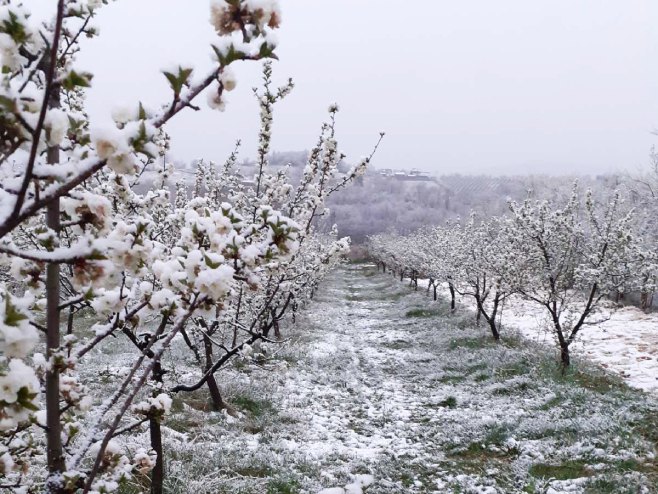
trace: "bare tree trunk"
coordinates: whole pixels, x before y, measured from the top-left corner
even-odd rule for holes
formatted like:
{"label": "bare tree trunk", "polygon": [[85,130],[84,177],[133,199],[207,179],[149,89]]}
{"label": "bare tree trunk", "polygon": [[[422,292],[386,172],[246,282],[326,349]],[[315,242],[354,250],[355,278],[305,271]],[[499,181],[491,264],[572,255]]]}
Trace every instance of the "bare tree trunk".
{"label": "bare tree trunk", "polygon": [[495,318],[491,318],[488,322],[492,333],[492,335],[495,341],[500,341],[500,335],[497,326],[495,322]]}
{"label": "bare tree trunk", "polygon": [[569,368],[570,364],[570,358],[569,345],[565,343],[560,343],[561,364],[562,368],[563,375],[565,371]]}
{"label": "bare tree trunk", "polygon": [[451,296],[451,311],[454,312],[456,308],[456,292],[453,284],[450,281],[449,285],[449,289]]}
{"label": "bare tree trunk", "polygon": [[566,340],[563,333],[559,319],[557,316],[557,314],[552,312],[551,314],[554,322],[554,326],[558,340],[560,351],[561,369],[563,375],[570,366],[570,360],[569,341]]}
{"label": "bare tree trunk", "polygon": [[500,341],[500,335],[499,330],[496,323],[496,318],[498,310],[498,306],[499,302],[498,296],[495,297],[493,306],[491,314],[487,314],[484,308],[482,301],[478,298],[476,298],[477,307],[478,313],[478,317],[483,315],[490,328],[493,337],[495,341]]}
{"label": "bare tree trunk", "polygon": [[227,406],[223,399],[217,382],[213,373],[207,378],[207,383],[208,387],[211,397],[212,404],[215,411],[220,411],[227,408]]}
{"label": "bare tree trunk", "polygon": [[[161,425],[159,419],[152,417],[149,420],[150,442],[151,447],[156,454],[156,462],[151,474],[151,494],[163,494],[164,472],[164,454],[162,438]],[[160,362],[156,360],[153,370],[153,377],[155,382],[162,384],[163,380],[163,370]]]}
{"label": "bare tree trunk", "polygon": [[433,295],[434,301],[437,301],[437,286],[438,285],[434,284],[433,289]]}
{"label": "bare tree trunk", "polygon": [[276,339],[281,340],[282,338],[281,331],[280,333],[279,321],[277,317],[276,310],[272,308],[271,315],[273,319],[273,326],[275,337]]}
{"label": "bare tree trunk", "polygon": [[[213,374],[211,374],[206,381],[209,391],[213,410],[218,411],[225,409],[226,405],[222,398],[219,387]],[[204,332],[203,337],[205,356],[204,372],[208,372],[213,364],[213,352],[212,343],[209,337]]]}
{"label": "bare tree trunk", "polygon": [[[49,366],[45,378],[47,441],[47,460],[50,477],[56,479],[66,470],[61,434],[60,389],[60,370],[57,365]],[[48,264],[46,268],[46,297],[47,301],[46,316],[46,340],[47,358],[50,359],[59,349],[61,344],[60,325],[60,265],[54,262]],[[60,226],[60,201],[57,197],[46,208],[46,224],[59,238]],[[60,160],[59,146],[48,147],[47,154],[47,161],[51,164],[58,164]],[[49,103],[49,108],[58,108],[60,104],[60,92],[58,88],[52,91]],[[49,492],[61,493],[66,492],[60,485],[60,481],[56,481],[56,485],[47,486]]]}

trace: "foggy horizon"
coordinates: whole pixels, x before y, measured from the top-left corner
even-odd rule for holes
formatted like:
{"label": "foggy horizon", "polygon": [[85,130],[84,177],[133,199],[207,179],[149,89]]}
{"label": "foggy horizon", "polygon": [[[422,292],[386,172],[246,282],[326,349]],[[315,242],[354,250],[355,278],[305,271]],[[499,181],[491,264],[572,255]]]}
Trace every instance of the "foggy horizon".
{"label": "foggy horizon", "polygon": [[[658,141],[652,133],[658,126],[658,69],[652,62],[658,54],[657,6],[648,0],[607,1],[495,2],[415,2],[418,18],[429,19],[428,27],[411,28],[400,14],[399,2],[370,2],[284,0],[278,53],[280,60],[274,64],[274,80],[283,83],[291,76],[297,85],[291,95],[275,109],[273,150],[298,151],[311,148],[330,103],[339,103],[338,130],[339,144],[351,163],[370,153],[380,131],[388,133],[372,164],[378,168],[417,168],[435,175],[454,173],[504,175],[547,174],[593,174],[640,171],[648,166],[650,149]],[[208,1],[181,4],[172,0],[144,0],[139,3],[117,2],[101,10],[96,21],[104,36],[85,44],[79,62],[97,75],[89,95],[92,121],[107,121],[114,105],[136,104],[139,95],[150,94],[146,104],[155,107],[167,101],[169,89],[159,69],[174,62],[192,63],[199,78],[210,65],[210,44],[215,35],[208,21]],[[204,107],[201,112],[186,112],[167,128],[172,137],[172,158],[188,162],[199,157],[222,162],[240,138],[243,143],[241,159],[255,156],[258,113],[250,88],[260,83],[260,66],[238,67],[238,88],[227,95],[227,112],[219,113]],[[32,0],[28,5],[43,12],[44,0]],[[122,65],[130,74],[113,70]],[[197,59],[189,60],[188,53],[197,53]]]}

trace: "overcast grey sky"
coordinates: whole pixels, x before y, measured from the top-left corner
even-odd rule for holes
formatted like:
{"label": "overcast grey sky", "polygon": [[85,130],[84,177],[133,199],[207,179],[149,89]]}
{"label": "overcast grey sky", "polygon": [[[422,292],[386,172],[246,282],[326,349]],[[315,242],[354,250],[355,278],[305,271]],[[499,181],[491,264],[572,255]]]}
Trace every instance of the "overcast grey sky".
{"label": "overcast grey sky", "polygon": [[[646,164],[650,148],[658,139],[652,133],[658,126],[658,1],[649,0],[281,0],[284,20],[280,33],[279,61],[275,66],[275,77],[282,82],[291,75],[298,87],[275,112],[274,149],[301,150],[311,146],[329,103],[340,103],[339,136],[343,150],[354,160],[369,152],[381,129],[388,133],[374,164],[378,167],[420,168],[435,173],[594,173],[639,168]],[[92,118],[99,120],[115,105],[140,100],[154,106],[168,99],[167,85],[158,70],[172,62],[190,61],[203,73],[210,65],[208,45],[215,35],[208,22],[209,3],[205,0],[121,0],[103,9],[98,18],[102,36],[88,43],[79,62],[97,74],[90,96]],[[244,139],[244,154],[254,155],[258,110],[249,89],[259,81],[258,64],[240,64],[237,90],[230,94],[228,110],[222,114],[204,108],[201,113],[189,112],[170,126],[175,157],[188,160],[199,156],[222,161],[238,138]],[[46,0],[32,0],[36,11]]]}

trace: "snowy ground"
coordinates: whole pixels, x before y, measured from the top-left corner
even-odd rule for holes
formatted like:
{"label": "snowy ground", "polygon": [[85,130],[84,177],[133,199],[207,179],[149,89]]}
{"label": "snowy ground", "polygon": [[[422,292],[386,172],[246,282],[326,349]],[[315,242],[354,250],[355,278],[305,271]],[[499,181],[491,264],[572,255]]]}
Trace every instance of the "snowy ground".
{"label": "snowy ground", "polygon": [[[239,419],[208,411],[203,394],[185,404],[176,399],[174,416],[164,422],[168,460],[167,493],[221,493],[288,494],[473,493],[483,494],[546,493],[658,493],[658,468],[655,457],[658,434],[658,404],[653,397],[624,386],[619,380],[576,361],[581,370],[565,377],[558,374],[551,351],[534,343],[513,337],[503,344],[494,344],[485,330],[472,328],[472,313],[450,315],[448,308],[375,271],[373,267],[356,265],[337,271],[321,290],[292,332],[293,341],[266,362],[239,361],[218,377],[227,399],[243,414]],[[171,356],[185,373],[184,354]],[[125,493],[139,491],[135,485]],[[120,360],[115,354],[107,362]]]}
{"label": "snowy ground", "polygon": [[[584,356],[621,376],[628,385],[658,395],[658,313],[646,313],[637,308],[628,306],[615,311],[605,310],[596,316],[601,322],[584,328],[572,348],[573,352]],[[504,327],[520,331],[524,336],[548,345],[554,345],[553,335],[545,329],[550,327],[550,322],[537,307],[521,300],[512,298],[504,306],[502,323]],[[473,305],[469,300],[463,300],[460,305],[467,310]],[[419,280],[419,289],[427,287],[428,280]]]}
{"label": "snowy ground", "polygon": [[[608,319],[595,325],[585,327],[574,345],[574,351],[619,374],[629,385],[655,394],[658,393],[658,314],[654,313],[647,314],[635,307],[626,307],[604,316]],[[518,328],[525,336],[550,344],[553,336],[545,331],[546,323],[531,315],[531,311],[520,302],[515,301],[515,307],[505,314],[504,324]]]}

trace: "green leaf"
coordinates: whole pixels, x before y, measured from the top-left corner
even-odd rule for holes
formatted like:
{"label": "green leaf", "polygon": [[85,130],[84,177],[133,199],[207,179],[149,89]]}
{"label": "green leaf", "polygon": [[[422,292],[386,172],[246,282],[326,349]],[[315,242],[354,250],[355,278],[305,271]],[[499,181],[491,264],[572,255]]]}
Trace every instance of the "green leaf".
{"label": "green leaf", "polygon": [[230,45],[226,53],[222,53],[216,46],[212,45],[213,50],[214,50],[218,60],[222,66],[228,66],[233,62],[237,60],[241,60],[245,59],[247,55],[243,52],[235,49],[235,45]]}
{"label": "green leaf", "polygon": [[260,48],[259,53],[260,58],[267,59],[274,59],[278,60],[278,58],[274,53],[275,46],[271,45],[266,41],[262,43]]}
{"label": "green leaf", "polygon": [[221,262],[213,262],[208,256],[204,254],[204,258],[206,265],[212,269],[216,269],[221,266]]}
{"label": "green leaf", "polygon": [[4,322],[7,326],[18,327],[20,322],[29,318],[17,310],[15,306],[11,302],[10,297],[7,293],[5,296],[5,318]]}
{"label": "green leaf", "polygon": [[3,20],[0,26],[0,32],[6,33],[12,38],[14,42],[20,45],[25,43],[28,40],[28,36],[25,27],[22,23],[18,21],[18,16],[13,12],[9,11],[9,18]]}
{"label": "green leaf", "polygon": [[62,87],[66,90],[71,91],[78,87],[90,87],[93,75],[89,73],[79,73],[73,70],[71,70],[66,76],[65,78],[60,81]]}
{"label": "green leaf", "polygon": [[138,118],[141,120],[145,120],[147,119],[147,115],[144,107],[142,103],[140,102],[139,101],[139,105]]}
{"label": "green leaf", "polygon": [[34,411],[38,411],[39,407],[34,404],[33,401],[36,397],[36,393],[30,392],[28,387],[22,387],[18,390],[17,397],[17,402],[23,407],[29,410]]}
{"label": "green leaf", "polygon": [[179,67],[176,75],[171,72],[163,71],[163,73],[167,79],[173,91],[176,96],[180,95],[183,87],[189,85],[189,79],[193,71],[191,68],[187,68]]}

